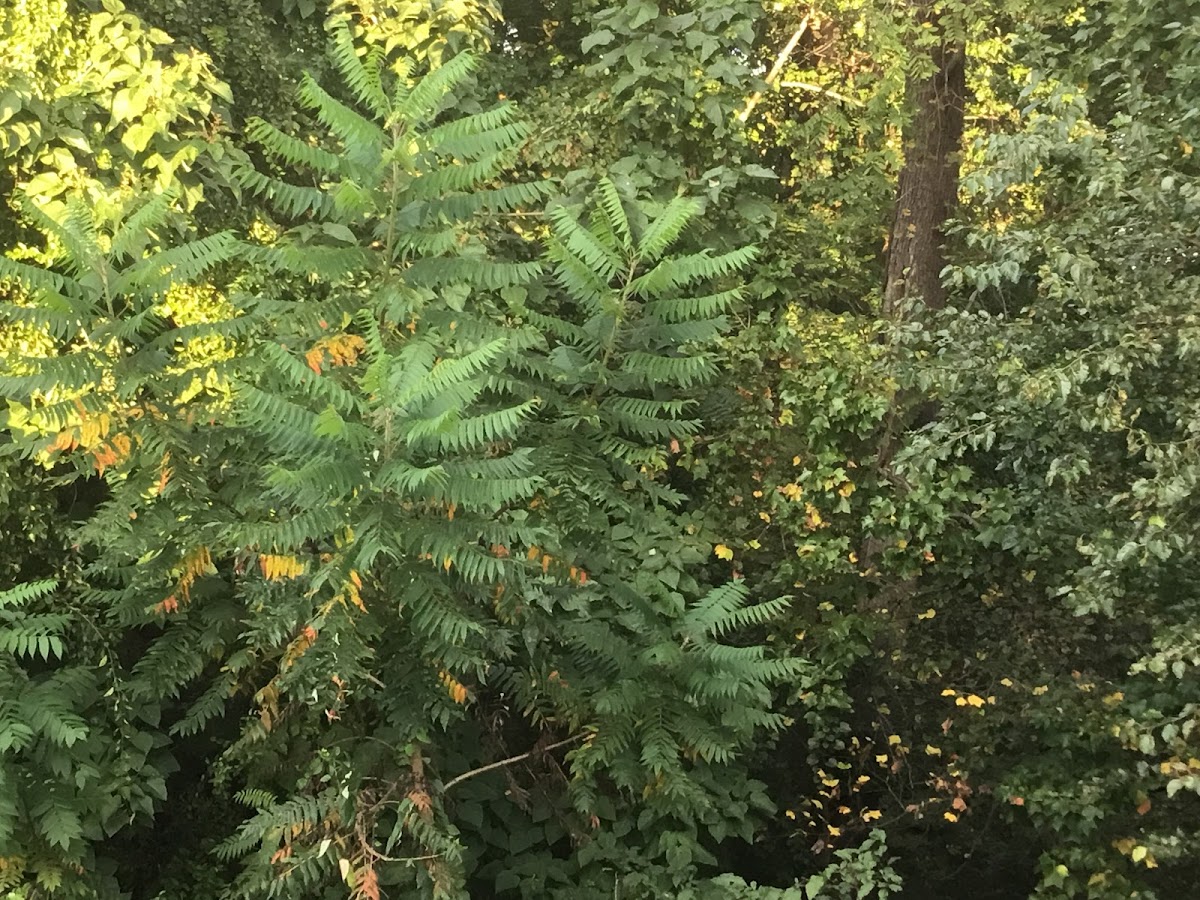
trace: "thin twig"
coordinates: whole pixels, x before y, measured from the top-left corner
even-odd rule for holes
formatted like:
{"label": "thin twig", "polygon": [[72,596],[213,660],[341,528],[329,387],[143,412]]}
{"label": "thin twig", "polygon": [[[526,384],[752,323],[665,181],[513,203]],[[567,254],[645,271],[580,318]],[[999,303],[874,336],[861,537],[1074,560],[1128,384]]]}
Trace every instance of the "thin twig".
{"label": "thin twig", "polygon": [[[808,29],[810,17],[806,15],[786,45],[782,48],[765,80],[768,86],[773,84],[779,77],[791,54],[805,33]],[[748,101],[746,106],[738,117],[740,122],[746,121],[763,96],[763,91],[756,91]]]}
{"label": "thin twig", "polygon": [[543,747],[533,749],[524,753],[482,766],[458,775],[445,784],[443,788],[443,793],[447,791],[459,783],[470,778],[489,771],[504,767],[539,754],[547,752],[583,739],[587,735],[582,733]]}

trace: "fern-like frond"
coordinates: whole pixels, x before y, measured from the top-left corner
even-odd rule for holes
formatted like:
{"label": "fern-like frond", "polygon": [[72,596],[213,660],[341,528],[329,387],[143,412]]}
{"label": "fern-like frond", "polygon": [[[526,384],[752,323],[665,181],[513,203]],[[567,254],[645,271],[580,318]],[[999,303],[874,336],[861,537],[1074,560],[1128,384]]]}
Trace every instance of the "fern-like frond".
{"label": "fern-like frond", "polygon": [[369,47],[362,56],[359,53],[349,28],[343,23],[332,29],[332,54],[335,65],[357,101],[381,118],[387,117],[391,105],[382,81],[383,51],[377,46]]}
{"label": "fern-like frond", "polygon": [[715,373],[714,363],[705,357],[693,356],[669,356],[652,354],[640,351],[630,351],[622,361],[620,370],[646,386],[650,386],[659,383],[667,383],[685,387],[689,387],[709,381]]}
{"label": "fern-like frond", "polygon": [[383,154],[387,141],[385,133],[377,124],[330,95],[310,75],[304,75],[298,93],[303,103],[316,112],[318,118],[342,143],[348,159],[354,164],[369,169],[377,165]]}
{"label": "fern-like frond", "polygon": [[662,212],[645,230],[638,242],[638,256],[645,260],[656,261],[672,245],[699,211],[699,205],[692,199],[682,196],[677,196],[671,200]]}
{"label": "fern-like frond", "polygon": [[78,289],[74,282],[61,275],[47,269],[14,260],[0,255],[0,278],[9,278],[17,281],[34,291],[44,291],[57,295],[67,295]]}
{"label": "fern-like frond", "polygon": [[238,239],[230,232],[221,232],[193,240],[139,260],[115,278],[110,289],[115,295],[140,291],[150,294],[163,293],[174,284],[184,284],[194,281],[217,265],[235,257],[240,246]]}
{"label": "fern-like frond", "polygon": [[744,293],[741,288],[734,288],[714,294],[694,297],[683,297],[653,300],[645,304],[645,314],[667,323],[679,323],[696,319],[711,319],[725,312],[742,299]]}
{"label": "fern-like frond", "polygon": [[249,138],[259,144],[272,157],[292,167],[305,167],[326,176],[334,176],[342,170],[342,160],[338,155],[289,135],[262,119],[255,117],[247,121],[246,133]]}
{"label": "fern-like frond", "polygon": [[327,192],[317,188],[290,184],[267,176],[247,167],[235,169],[234,177],[238,184],[270,202],[281,212],[292,218],[300,218],[310,213],[321,218],[327,217],[334,211],[334,200]]}
{"label": "fern-like frond", "polygon": [[672,290],[690,285],[700,281],[727,276],[745,267],[757,256],[757,248],[748,246],[714,256],[706,251],[660,261],[654,268],[634,280],[632,287],[640,293],[659,298]]}
{"label": "fern-like frond", "polygon": [[163,225],[173,205],[178,200],[178,191],[173,187],[153,195],[132,214],[123,220],[114,231],[109,252],[110,258],[117,261],[135,258],[138,251],[147,241],[147,233]]}
{"label": "fern-like frond", "polygon": [[597,192],[600,206],[612,232],[619,240],[623,249],[628,252],[633,250],[633,241],[629,220],[622,201],[614,184],[606,175],[599,180]]}
{"label": "fern-like frond", "polygon": [[616,247],[603,245],[578,220],[566,207],[558,206],[548,211],[547,215],[553,226],[555,239],[565,252],[570,254],[603,282],[610,282],[625,265],[623,257]]}
{"label": "fern-like frond", "polygon": [[401,121],[421,121],[431,118],[447,95],[463,82],[467,76],[477,68],[477,60],[471,53],[460,53],[422,78],[414,86],[400,85],[397,90],[395,113]]}

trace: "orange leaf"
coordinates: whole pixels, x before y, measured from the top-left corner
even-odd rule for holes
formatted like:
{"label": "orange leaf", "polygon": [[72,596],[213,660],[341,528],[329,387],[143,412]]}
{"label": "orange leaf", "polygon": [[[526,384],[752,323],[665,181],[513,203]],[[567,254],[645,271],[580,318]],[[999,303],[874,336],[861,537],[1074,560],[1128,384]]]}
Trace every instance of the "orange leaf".
{"label": "orange leaf", "polygon": [[161,495],[167,485],[172,474],[172,470],[168,464],[170,457],[169,452],[164,454],[161,465],[159,479],[157,487],[157,494]]}
{"label": "orange leaf", "polygon": [[375,871],[367,861],[364,869],[360,871],[356,889],[356,896],[371,900],[380,900],[381,895],[377,876]]}
{"label": "orange leaf", "polygon": [[175,595],[171,595],[159,603],[154,607],[155,611],[164,614],[172,613],[178,610],[179,605]]}

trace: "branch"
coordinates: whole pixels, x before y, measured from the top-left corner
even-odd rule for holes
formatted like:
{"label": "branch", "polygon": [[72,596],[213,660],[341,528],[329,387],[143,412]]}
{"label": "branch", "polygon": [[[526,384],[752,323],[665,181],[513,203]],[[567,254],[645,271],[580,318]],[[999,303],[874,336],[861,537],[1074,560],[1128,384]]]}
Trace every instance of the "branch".
{"label": "branch", "polygon": [[[768,86],[773,84],[779,77],[789,57],[808,28],[810,16],[806,15],[788,42],[779,53],[774,64],[765,79]],[[758,91],[749,99],[745,108],[738,116],[739,122],[745,122],[762,97],[764,92]]]}
{"label": "branch", "polygon": [[550,751],[576,742],[584,738],[586,734],[578,734],[571,737],[540,748],[535,748],[527,752],[470,770],[453,778],[443,786],[443,793],[450,790],[455,785],[470,778],[489,771],[504,767],[541,753],[545,753]]}
{"label": "branch", "polygon": [[811,83],[799,81],[781,81],[779,87],[786,88],[797,88],[823,94],[839,101],[848,103],[855,106],[863,106],[862,102],[829,89]]}

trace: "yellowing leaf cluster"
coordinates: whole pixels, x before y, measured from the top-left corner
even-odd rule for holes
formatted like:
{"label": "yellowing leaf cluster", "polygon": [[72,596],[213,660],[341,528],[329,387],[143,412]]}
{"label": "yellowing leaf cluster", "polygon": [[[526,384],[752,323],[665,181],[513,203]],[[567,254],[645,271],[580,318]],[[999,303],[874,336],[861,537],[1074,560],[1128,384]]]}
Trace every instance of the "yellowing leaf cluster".
{"label": "yellowing leaf cluster", "polygon": [[440,679],[445,686],[448,693],[455,703],[460,704],[465,703],[469,695],[468,689],[458,681],[448,672],[444,670],[440,672]]}
{"label": "yellowing leaf cluster", "polygon": [[178,584],[177,593],[181,595],[185,602],[190,599],[190,589],[192,585],[200,576],[215,571],[209,549],[202,545],[188,552],[180,562],[181,573]]}
{"label": "yellowing leaf cluster", "polygon": [[306,362],[310,369],[320,375],[327,356],[332,367],[354,365],[365,348],[365,342],[361,336],[350,334],[341,334],[318,340],[305,355]]}
{"label": "yellowing leaf cluster", "polygon": [[294,556],[290,555],[279,555],[263,554],[259,556],[260,569],[267,580],[274,581],[297,578],[304,574],[306,570],[305,564]]}

